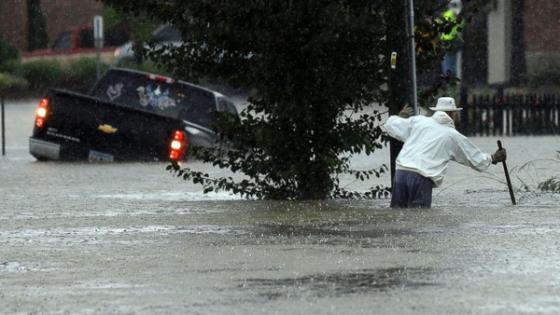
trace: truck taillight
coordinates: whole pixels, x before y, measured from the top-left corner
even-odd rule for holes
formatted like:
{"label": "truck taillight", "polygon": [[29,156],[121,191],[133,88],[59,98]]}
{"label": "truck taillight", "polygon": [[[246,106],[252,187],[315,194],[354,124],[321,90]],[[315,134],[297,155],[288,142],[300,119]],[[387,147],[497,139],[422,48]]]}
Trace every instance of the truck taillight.
{"label": "truck taillight", "polygon": [[36,110],[35,115],[36,113],[35,122],[35,126],[39,128],[45,127],[44,126],[45,122],[47,118],[48,112],[48,104],[49,102],[47,98],[43,98],[40,102],[37,109]]}
{"label": "truck taillight", "polygon": [[178,130],[174,132],[174,133],[169,146],[169,156],[170,160],[174,161],[178,161],[182,159],[186,151],[188,144],[188,140],[185,135],[186,134],[182,131]]}
{"label": "truck taillight", "polygon": [[175,80],[169,77],[164,76],[160,75],[149,74],[148,77],[150,79],[159,82],[164,83],[171,84],[175,82]]}

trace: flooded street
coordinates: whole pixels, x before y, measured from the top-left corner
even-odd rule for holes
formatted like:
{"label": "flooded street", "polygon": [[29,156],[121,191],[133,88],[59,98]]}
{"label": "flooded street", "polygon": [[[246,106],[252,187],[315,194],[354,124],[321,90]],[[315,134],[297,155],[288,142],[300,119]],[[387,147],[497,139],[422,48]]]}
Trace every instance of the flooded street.
{"label": "flooded street", "polygon": [[[487,173],[479,173],[453,163],[441,188],[434,190],[433,208],[428,210],[390,210],[388,198],[372,201],[278,202],[248,201],[227,193],[203,194],[201,188],[173,177],[165,169],[166,163],[118,163],[108,164],[37,162],[28,153],[28,138],[31,132],[36,101],[28,102],[9,102],[6,110],[7,132],[7,156],[0,158],[0,314],[311,314],[559,314],[560,308],[560,194],[539,192],[537,184],[560,173],[559,143],[556,137],[474,137],[473,142],[488,152],[496,151],[496,140],[501,139],[508,152],[508,164],[519,204],[512,207],[501,165],[492,166]],[[368,169],[388,162],[388,149],[371,156],[356,157],[353,162],[355,169]],[[387,176],[364,184],[347,177],[347,187],[362,190],[377,184],[390,185]],[[223,172],[194,161],[190,164],[214,174]]]}

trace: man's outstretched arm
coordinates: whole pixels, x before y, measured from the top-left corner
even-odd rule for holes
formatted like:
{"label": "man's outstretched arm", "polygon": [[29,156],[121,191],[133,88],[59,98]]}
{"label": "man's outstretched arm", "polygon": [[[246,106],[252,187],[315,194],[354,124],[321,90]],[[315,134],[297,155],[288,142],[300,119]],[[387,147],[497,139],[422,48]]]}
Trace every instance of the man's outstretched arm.
{"label": "man's outstretched arm", "polygon": [[455,139],[456,145],[453,156],[453,159],[459,163],[470,167],[478,171],[485,171],[491,164],[495,164],[506,160],[507,156],[505,149],[499,149],[493,154],[489,154],[482,151],[467,138],[461,134]]}

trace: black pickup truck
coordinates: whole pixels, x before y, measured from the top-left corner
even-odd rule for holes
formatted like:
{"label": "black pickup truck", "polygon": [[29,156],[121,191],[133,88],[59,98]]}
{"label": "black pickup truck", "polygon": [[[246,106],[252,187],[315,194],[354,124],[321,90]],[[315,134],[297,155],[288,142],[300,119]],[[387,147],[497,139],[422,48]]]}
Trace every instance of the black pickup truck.
{"label": "black pickup truck", "polygon": [[33,130],[29,143],[30,153],[39,160],[140,161],[164,161],[184,159],[186,150],[189,145],[208,147],[216,144],[216,134],[211,128],[218,112],[227,112],[237,116],[237,110],[229,99],[217,92],[185,82],[154,74],[117,68],[113,68],[106,73],[94,86],[88,95],[57,89],[50,89],[37,108]]}

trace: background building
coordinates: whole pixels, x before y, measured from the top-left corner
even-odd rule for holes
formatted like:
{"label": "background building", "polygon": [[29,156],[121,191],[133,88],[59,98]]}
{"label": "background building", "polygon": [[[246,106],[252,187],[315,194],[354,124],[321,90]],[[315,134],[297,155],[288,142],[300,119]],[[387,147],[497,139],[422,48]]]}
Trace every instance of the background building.
{"label": "background building", "polygon": [[535,81],[545,83],[547,79],[551,82],[560,81],[560,15],[560,1],[554,0],[491,0],[488,5],[486,17],[487,23],[486,27],[487,41],[487,80],[488,84],[513,85]]}
{"label": "background building", "polygon": [[7,41],[22,51],[27,51],[29,46],[30,14],[30,6],[37,5],[41,10],[45,22],[49,47],[61,32],[72,29],[85,24],[91,24],[94,16],[102,14],[103,6],[101,2],[94,0],[0,0],[0,32]]}
{"label": "background building", "polygon": [[560,73],[560,1],[554,0],[524,0],[525,7],[524,18],[525,26],[524,30],[525,46],[525,55],[527,67],[527,74],[532,75],[546,75],[556,73],[557,77]]}
{"label": "background building", "polygon": [[[462,81],[468,85],[520,85],[531,81],[539,83],[548,80],[560,84],[560,22],[560,0],[488,0],[483,10],[466,25],[463,34],[464,40],[461,65]],[[103,14],[103,3],[95,0],[0,0],[0,34],[10,43],[21,51],[29,51],[30,38],[34,25],[30,19],[34,12],[30,9],[33,4],[39,8],[44,21],[47,45],[50,46],[60,33],[92,22],[93,16]]]}

